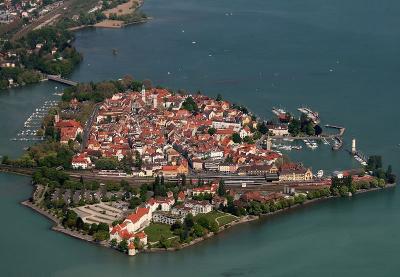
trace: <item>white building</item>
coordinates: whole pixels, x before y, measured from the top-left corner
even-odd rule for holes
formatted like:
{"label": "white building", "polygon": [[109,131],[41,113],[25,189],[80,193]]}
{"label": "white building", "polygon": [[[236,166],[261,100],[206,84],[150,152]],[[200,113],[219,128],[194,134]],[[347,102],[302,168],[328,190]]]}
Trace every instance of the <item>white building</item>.
{"label": "white building", "polygon": [[217,121],[212,121],[212,124],[213,128],[218,129],[224,129],[233,128],[234,131],[239,131],[241,129],[241,125],[242,124],[233,122]]}
{"label": "white building", "polygon": [[84,153],[79,153],[73,157],[72,162],[71,164],[73,169],[86,169],[92,165],[91,159]]}
{"label": "white building", "polygon": [[159,207],[161,211],[170,211],[175,202],[175,200],[173,197],[169,198],[163,197],[161,198],[155,198],[157,199],[152,198],[148,200],[146,204],[146,208],[148,208],[152,211],[150,212],[155,212]]}
{"label": "white building", "polygon": [[161,223],[171,225],[177,222],[179,222],[183,223],[184,217],[181,215],[173,214],[168,212],[156,211],[157,212],[153,213],[153,222],[157,223]]}

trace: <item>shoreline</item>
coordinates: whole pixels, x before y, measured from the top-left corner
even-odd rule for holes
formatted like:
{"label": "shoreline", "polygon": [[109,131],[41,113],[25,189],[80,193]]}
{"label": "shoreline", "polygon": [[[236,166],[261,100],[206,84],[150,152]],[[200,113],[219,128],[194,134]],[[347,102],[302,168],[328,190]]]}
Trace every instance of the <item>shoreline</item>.
{"label": "shoreline", "polygon": [[[152,19],[152,17],[147,17],[136,21],[130,22],[125,23],[124,21],[116,20],[111,20],[107,15],[107,18],[102,21],[95,24],[89,25],[82,25],[74,27],[68,28],[67,30],[72,32],[82,30],[86,28],[93,28],[116,29],[120,29],[126,27],[130,25],[139,24],[145,23]],[[144,4],[144,0],[138,0],[138,4],[132,12],[126,14],[132,14],[139,10],[143,5]],[[114,22],[116,24],[111,24]]]}
{"label": "shoreline", "polygon": [[[188,243],[182,244],[181,247],[173,248],[155,248],[145,249],[140,252],[147,253],[151,253],[169,251],[178,251],[188,247],[193,246],[201,242],[211,238],[221,233],[226,230],[230,229],[235,226],[240,225],[244,223],[253,222],[260,220],[265,220],[277,216],[282,216],[288,212],[294,212],[298,209],[322,202],[324,202],[333,199],[341,198],[341,196],[330,196],[326,197],[308,200],[301,204],[296,204],[290,207],[289,207],[265,214],[261,214],[257,216],[252,215],[248,215],[240,219],[227,224],[227,225],[221,227],[217,233],[209,233],[203,237],[197,238],[192,241]],[[388,189],[396,187],[396,184],[388,184],[383,188],[373,188],[365,190],[360,190],[356,192],[353,196],[346,196],[349,197],[353,197],[356,195]]]}
{"label": "shoreline", "polygon": [[60,223],[60,221],[57,217],[46,211],[38,207],[34,204],[28,200],[23,200],[25,201],[20,202],[20,204],[31,209],[32,210],[43,216],[52,222],[52,227],[51,225],[50,230],[61,233],[73,238],[90,243],[102,246],[108,247],[108,245],[106,244],[99,243],[93,240],[92,236],[82,234],[78,232],[64,228]]}
{"label": "shoreline", "polygon": [[[235,226],[241,225],[245,223],[258,221],[259,220],[265,220],[271,217],[280,216],[288,212],[295,211],[303,207],[333,199],[341,198],[341,196],[331,196],[308,200],[301,204],[296,204],[292,206],[265,214],[261,214],[257,216],[253,215],[248,215],[231,222],[221,227],[218,232],[214,233],[211,232],[202,237],[194,239],[190,242],[181,244],[179,247],[171,248],[146,248],[138,252],[141,253],[150,253],[170,251],[178,251],[198,244],[201,242],[214,237]],[[79,232],[67,229],[62,226],[59,219],[50,213],[38,207],[28,200],[20,202],[20,204],[33,210],[51,221],[53,225],[50,229],[53,231],[58,232],[79,240],[113,249],[107,242],[98,242],[94,241],[93,237],[89,235],[85,235]],[[379,191],[396,187],[396,183],[387,185],[381,189],[380,187],[357,191],[353,196],[346,196],[349,197],[353,197],[360,194]]]}
{"label": "shoreline", "polygon": [[122,23],[121,25],[117,26],[106,26],[96,25],[102,22],[97,23],[93,25],[82,25],[74,27],[69,28],[66,30],[73,32],[83,30],[87,28],[88,29],[92,28],[95,29],[121,29],[131,25],[142,24],[147,22],[152,19],[151,17],[147,17],[147,18],[140,20],[132,22],[126,23]]}

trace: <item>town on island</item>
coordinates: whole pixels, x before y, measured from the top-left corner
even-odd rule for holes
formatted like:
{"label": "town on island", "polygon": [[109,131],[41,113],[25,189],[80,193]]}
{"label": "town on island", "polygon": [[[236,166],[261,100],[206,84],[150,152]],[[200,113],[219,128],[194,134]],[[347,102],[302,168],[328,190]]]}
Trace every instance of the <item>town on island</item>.
{"label": "town on island", "polygon": [[[319,114],[307,107],[298,107],[299,114],[292,114],[281,108],[273,108],[274,119],[266,120],[258,117],[246,107],[229,102],[219,94],[214,98],[199,92],[193,93],[153,86],[150,80],[139,81],[128,75],[118,80],[84,83],[78,83],[66,78],[84,58],[73,46],[73,31],[86,27],[119,28],[130,24],[145,22],[149,17],[138,11],[142,0],[76,0],[56,1],[52,0],[18,1],[5,0],[0,3],[0,34],[2,38],[0,56],[0,90],[37,83],[41,81],[54,81],[69,86],[62,92],[60,101],[47,101],[25,121],[24,128],[12,141],[36,141],[18,158],[1,156],[0,171],[32,176],[33,197],[21,203],[45,216],[54,222],[53,230],[132,255],[142,252],[181,249],[213,236],[232,226],[282,212],[324,199],[344,197],[394,186],[396,179],[391,166],[385,166],[380,155],[365,156],[357,149],[355,139],[348,151],[359,163],[359,167],[328,173],[291,160],[286,151],[301,150],[303,146],[315,151],[321,144],[330,145],[333,152],[343,149],[344,127],[329,124],[322,126]],[[112,49],[109,54],[118,55],[118,49]]]}
{"label": "town on island", "polygon": [[357,170],[345,170],[325,176],[322,172],[314,173],[312,169],[291,161],[289,157],[277,150],[274,141],[310,137],[327,139],[331,136],[314,132],[321,129],[312,114],[303,114],[299,117],[289,115],[276,121],[264,121],[253,114],[245,107],[228,102],[219,95],[214,99],[199,92],[191,94],[181,90],[176,92],[160,87],[153,87],[150,80],[136,81],[129,75],[119,80],[78,84],[65,89],[60,102],[48,109],[41,123],[41,127],[35,135],[42,138],[41,142],[28,148],[21,158],[13,160],[4,155],[1,166],[1,170],[33,175],[34,192],[32,198],[22,203],[53,219],[55,223],[54,229],[75,237],[100,244],[133,255],[141,251],[176,250],[193,244],[235,225],[309,203],[319,199],[350,196],[357,193],[391,186],[396,181],[391,169],[384,170],[381,156],[372,156]]}

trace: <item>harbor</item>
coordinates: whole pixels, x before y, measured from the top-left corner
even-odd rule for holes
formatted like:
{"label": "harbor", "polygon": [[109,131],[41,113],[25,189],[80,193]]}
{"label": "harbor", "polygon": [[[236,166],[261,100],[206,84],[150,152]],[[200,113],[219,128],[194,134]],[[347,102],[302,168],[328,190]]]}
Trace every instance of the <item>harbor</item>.
{"label": "harbor", "polygon": [[[305,120],[312,123],[314,127],[318,126],[321,130],[319,134],[311,135],[301,133],[297,135],[293,135],[289,132],[286,134],[277,134],[279,135],[271,134],[270,139],[275,142],[271,144],[271,148],[277,150],[289,151],[294,150],[302,150],[304,146],[306,149],[315,150],[323,145],[330,146],[332,150],[336,151],[342,148],[343,144],[343,136],[347,128],[341,126],[329,124],[324,125],[325,129],[319,126],[321,122],[320,114],[307,107],[301,107],[297,109],[301,114],[299,121],[302,124],[301,120]],[[279,108],[273,107],[272,112],[277,118],[281,125],[281,128],[289,128],[292,121],[296,120],[296,117],[289,111],[284,108]],[[291,143],[295,141],[301,141],[303,144],[296,143],[296,146]],[[339,132],[335,133],[329,132],[330,128]]]}
{"label": "harbor", "polygon": [[23,129],[22,129],[17,133],[16,137],[11,138],[10,140],[15,141],[43,141],[44,137],[37,133],[41,127],[44,118],[53,107],[57,106],[58,101],[54,100],[46,100],[43,105],[38,108],[36,108],[34,112],[26,119],[23,125]]}

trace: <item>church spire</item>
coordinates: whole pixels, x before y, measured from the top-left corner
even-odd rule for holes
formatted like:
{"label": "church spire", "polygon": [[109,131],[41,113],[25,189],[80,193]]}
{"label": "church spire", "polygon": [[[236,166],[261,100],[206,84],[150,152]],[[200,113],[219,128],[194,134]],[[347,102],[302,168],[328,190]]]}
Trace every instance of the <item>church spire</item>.
{"label": "church spire", "polygon": [[142,85],[141,95],[142,97],[142,101],[145,102],[146,102],[146,92],[145,87],[146,86]]}

